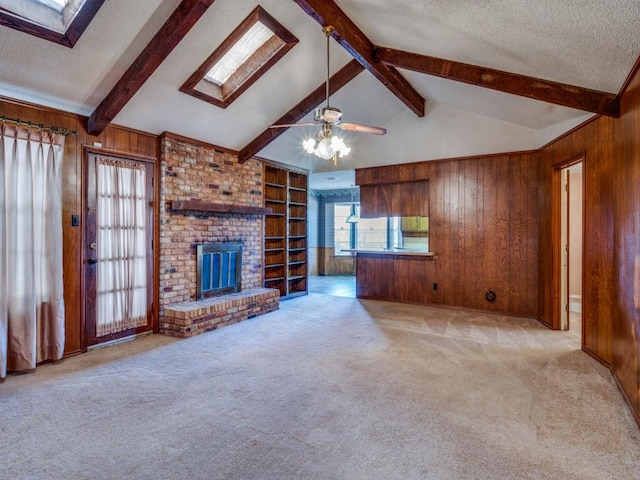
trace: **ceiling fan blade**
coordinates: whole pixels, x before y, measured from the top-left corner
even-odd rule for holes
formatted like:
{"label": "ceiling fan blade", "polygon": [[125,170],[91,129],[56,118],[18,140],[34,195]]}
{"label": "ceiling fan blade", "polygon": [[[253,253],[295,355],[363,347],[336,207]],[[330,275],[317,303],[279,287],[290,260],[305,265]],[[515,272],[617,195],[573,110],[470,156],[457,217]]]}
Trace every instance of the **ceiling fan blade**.
{"label": "ceiling fan blade", "polygon": [[282,124],[272,125],[268,127],[271,128],[287,128],[291,127],[308,126],[314,126],[318,124],[314,123],[298,123],[296,124]]}
{"label": "ceiling fan blade", "polygon": [[379,135],[383,135],[387,133],[387,131],[385,128],[353,123],[342,123],[334,125],[344,130],[357,132],[362,133],[369,133]]}

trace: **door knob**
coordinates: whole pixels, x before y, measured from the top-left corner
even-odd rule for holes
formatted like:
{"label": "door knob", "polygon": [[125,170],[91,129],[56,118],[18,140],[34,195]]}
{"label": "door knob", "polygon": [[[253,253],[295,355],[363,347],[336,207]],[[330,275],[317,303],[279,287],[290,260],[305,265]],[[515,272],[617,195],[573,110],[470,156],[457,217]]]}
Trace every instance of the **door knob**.
{"label": "door knob", "polygon": [[88,263],[92,265],[98,263],[98,259],[94,258],[90,258],[89,260],[88,258]]}

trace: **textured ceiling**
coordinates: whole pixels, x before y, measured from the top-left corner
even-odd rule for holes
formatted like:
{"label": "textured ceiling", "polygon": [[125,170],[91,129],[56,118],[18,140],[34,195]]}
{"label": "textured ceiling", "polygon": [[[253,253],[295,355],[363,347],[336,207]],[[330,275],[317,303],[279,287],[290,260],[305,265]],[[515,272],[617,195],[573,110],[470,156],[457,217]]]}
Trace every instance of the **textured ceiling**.
{"label": "textured ceiling", "polygon": [[[594,1],[590,0],[485,1],[411,0],[335,0],[374,44],[618,94],[640,53],[639,0]],[[418,118],[366,70],[330,99],[344,112],[344,120],[387,127],[389,133],[383,137],[359,134],[345,134],[354,151],[336,166],[305,154],[299,146],[303,136],[316,132],[316,128],[291,128],[258,155],[311,169],[318,181],[331,176],[321,172],[439,158],[537,148],[590,117],[589,113],[407,71],[399,71],[427,101],[425,118]],[[114,123],[153,133],[169,131],[233,149],[240,149],[325,81],[325,40],[318,24],[291,0],[264,0],[259,3],[301,41],[227,109],[221,109],[179,92],[179,87],[259,2],[248,0],[217,0],[115,119]],[[178,4],[180,0],[106,1],[73,50],[0,26],[0,43],[4,47],[0,67],[0,94],[87,115],[91,114]],[[352,58],[332,40],[331,73],[335,73]],[[351,173],[338,173],[339,182],[352,182]],[[339,188],[331,180],[322,188]]]}

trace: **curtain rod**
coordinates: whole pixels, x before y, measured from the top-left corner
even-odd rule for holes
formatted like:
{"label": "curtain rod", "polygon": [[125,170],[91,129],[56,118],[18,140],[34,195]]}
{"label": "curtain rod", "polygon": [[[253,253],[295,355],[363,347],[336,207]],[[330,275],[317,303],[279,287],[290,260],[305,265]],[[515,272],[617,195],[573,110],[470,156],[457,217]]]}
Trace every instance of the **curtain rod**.
{"label": "curtain rod", "polygon": [[47,125],[43,123],[34,123],[30,121],[23,121],[19,119],[9,118],[3,115],[4,116],[0,116],[0,123],[10,123],[15,124],[18,126],[25,126],[29,128],[36,128],[40,130],[44,130],[52,132],[52,133],[66,136],[70,135],[75,136],[79,135],[77,131],[55,126]]}

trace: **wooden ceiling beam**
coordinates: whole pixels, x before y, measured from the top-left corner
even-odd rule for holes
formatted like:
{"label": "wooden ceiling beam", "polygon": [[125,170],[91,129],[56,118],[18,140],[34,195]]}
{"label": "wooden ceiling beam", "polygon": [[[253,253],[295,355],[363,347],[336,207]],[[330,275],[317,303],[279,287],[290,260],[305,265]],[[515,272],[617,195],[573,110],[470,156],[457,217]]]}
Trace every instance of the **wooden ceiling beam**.
{"label": "wooden ceiling beam", "polygon": [[161,64],[213,3],[216,0],[182,0],[182,1],[140,54],[88,119],[88,132],[92,135],[98,135],[103,131]]}
{"label": "wooden ceiling beam", "polygon": [[399,50],[388,48],[376,47],[374,56],[376,61],[387,65],[410,70],[421,73],[478,86],[559,105],[613,117],[618,117],[620,113],[619,99],[613,94],[502,71]]}
{"label": "wooden ceiling beam", "polygon": [[[274,123],[275,125],[296,123],[325,100],[326,92],[326,86],[324,82]],[[280,128],[268,128],[261,133],[248,144],[239,151],[238,158],[239,163],[243,163],[254,156],[258,152],[288,130],[288,127]],[[329,83],[331,96],[335,93],[365,69],[359,62],[354,59],[330,78]]]}
{"label": "wooden ceiling beam", "polygon": [[423,117],[425,110],[425,100],[394,67],[376,62],[374,56],[374,45],[346,14],[337,6],[333,0],[293,0],[310,16],[322,26],[332,25],[335,29],[331,36],[340,44],[360,63],[393,93],[419,117]]}

